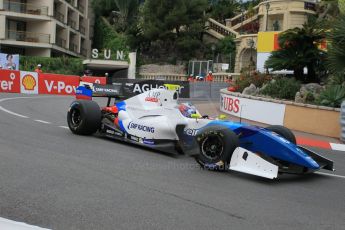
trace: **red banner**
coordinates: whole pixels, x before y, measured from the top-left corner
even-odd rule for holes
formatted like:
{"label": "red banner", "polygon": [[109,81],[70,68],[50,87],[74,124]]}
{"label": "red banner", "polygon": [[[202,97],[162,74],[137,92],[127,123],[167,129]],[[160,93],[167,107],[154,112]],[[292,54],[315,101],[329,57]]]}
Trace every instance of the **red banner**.
{"label": "red banner", "polygon": [[10,70],[0,70],[0,92],[15,93],[20,93],[20,71]]}
{"label": "red banner", "polygon": [[87,76],[83,76],[82,79],[82,81],[91,83],[95,83],[105,85],[106,83],[106,77],[99,77]]}
{"label": "red banner", "polygon": [[78,86],[80,81],[80,77],[78,76],[69,75],[49,74],[48,74],[43,73],[39,74],[39,94],[52,94],[71,95],[75,95],[75,90],[77,86]]}

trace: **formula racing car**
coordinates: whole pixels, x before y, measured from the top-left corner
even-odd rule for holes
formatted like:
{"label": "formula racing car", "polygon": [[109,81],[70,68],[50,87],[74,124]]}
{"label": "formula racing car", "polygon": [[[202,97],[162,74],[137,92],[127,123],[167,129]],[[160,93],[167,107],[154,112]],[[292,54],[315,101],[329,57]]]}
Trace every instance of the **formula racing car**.
{"label": "formula racing car", "polygon": [[[264,128],[215,118],[211,118],[206,115],[202,116],[191,103],[178,103],[178,92],[165,89],[154,89],[126,99],[122,97],[121,87],[114,85],[102,85],[86,83],[79,86],[76,93],[77,99],[70,105],[67,115],[68,126],[74,134],[89,135],[96,133],[103,136],[143,146],[165,152],[182,153],[194,156],[197,161],[203,168],[221,170],[233,170],[272,179],[277,178],[279,173],[288,173],[301,174],[313,172],[321,169],[334,170],[332,161],[306,148],[296,145],[295,135],[288,129],[282,126],[275,125]],[[107,106],[101,108],[92,98],[97,96],[108,97]],[[114,97],[116,102],[111,103]]]}

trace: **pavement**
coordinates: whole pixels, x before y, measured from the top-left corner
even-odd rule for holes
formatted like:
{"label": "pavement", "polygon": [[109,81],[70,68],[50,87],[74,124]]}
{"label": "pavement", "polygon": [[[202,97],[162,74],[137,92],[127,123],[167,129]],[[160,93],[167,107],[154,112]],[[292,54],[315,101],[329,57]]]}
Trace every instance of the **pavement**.
{"label": "pavement", "polygon": [[36,96],[0,93],[0,217],[49,229],[252,229],[260,230],[293,229],[345,229],[345,152],[319,148],[314,149],[335,162],[336,172],[323,171],[319,173],[300,176],[283,174],[279,179],[269,180],[233,172],[224,173],[201,170],[191,157],[164,154],[93,136],[78,136],[71,133],[66,126],[66,112],[73,98],[62,96]]}

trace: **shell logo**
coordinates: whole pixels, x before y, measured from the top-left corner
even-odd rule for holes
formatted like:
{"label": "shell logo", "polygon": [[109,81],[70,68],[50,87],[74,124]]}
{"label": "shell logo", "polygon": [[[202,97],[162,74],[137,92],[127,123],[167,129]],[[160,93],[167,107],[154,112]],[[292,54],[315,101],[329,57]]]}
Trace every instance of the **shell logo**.
{"label": "shell logo", "polygon": [[34,89],[36,85],[36,81],[34,77],[32,75],[28,74],[26,75],[22,78],[22,85],[24,86],[25,90],[34,90]]}

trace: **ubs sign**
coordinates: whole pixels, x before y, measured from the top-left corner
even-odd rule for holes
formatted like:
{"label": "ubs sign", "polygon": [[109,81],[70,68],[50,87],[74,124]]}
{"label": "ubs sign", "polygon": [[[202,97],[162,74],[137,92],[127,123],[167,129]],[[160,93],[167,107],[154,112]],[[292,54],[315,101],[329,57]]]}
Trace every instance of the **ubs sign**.
{"label": "ubs sign", "polygon": [[92,49],[92,58],[94,59],[98,59],[103,57],[106,60],[114,59],[117,60],[123,60],[125,59],[125,55],[124,51],[120,51],[118,50],[113,53],[111,49],[105,49],[100,52],[98,49]]}

